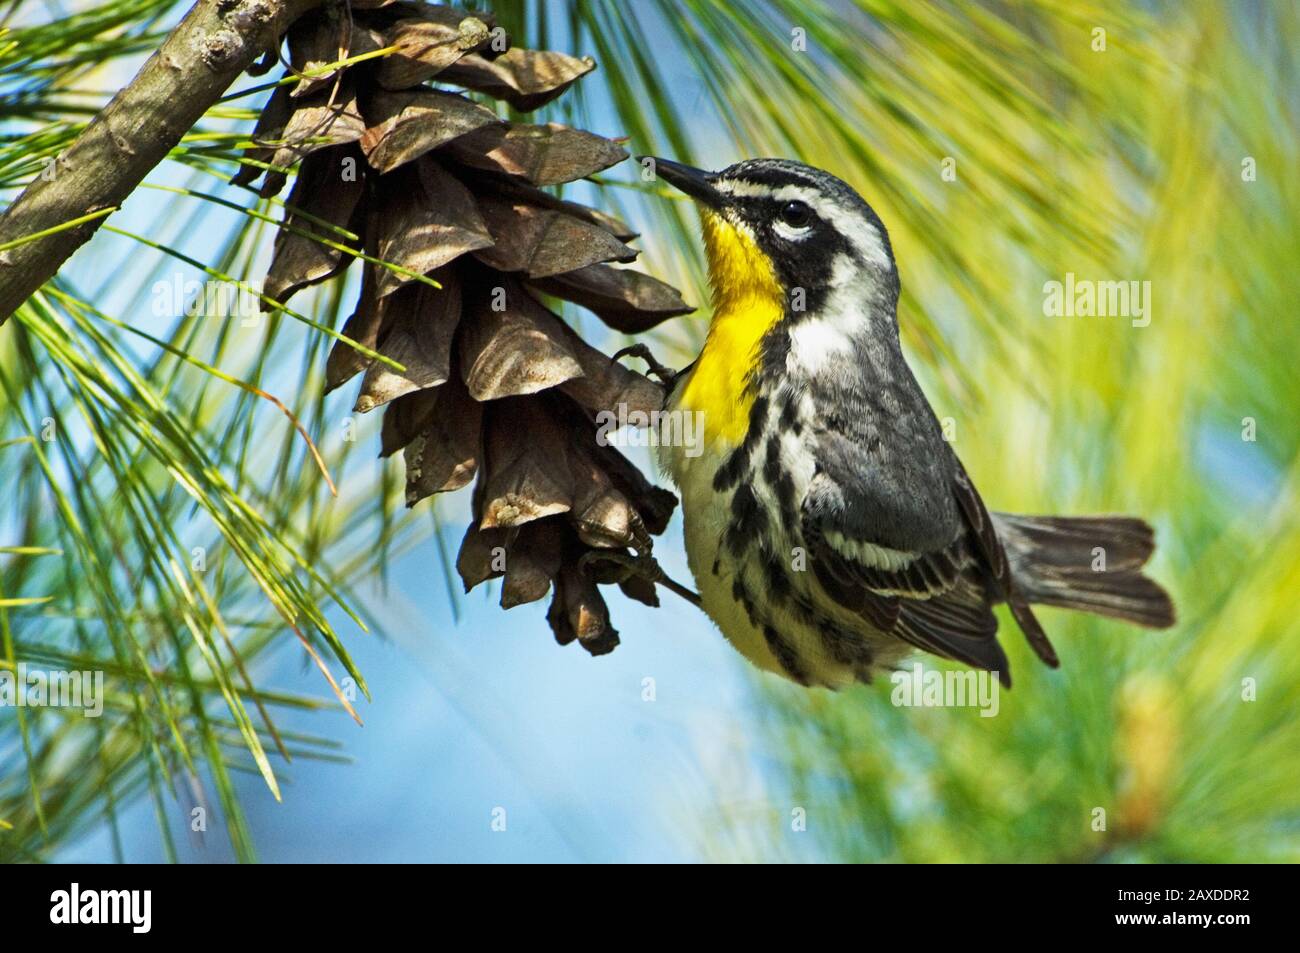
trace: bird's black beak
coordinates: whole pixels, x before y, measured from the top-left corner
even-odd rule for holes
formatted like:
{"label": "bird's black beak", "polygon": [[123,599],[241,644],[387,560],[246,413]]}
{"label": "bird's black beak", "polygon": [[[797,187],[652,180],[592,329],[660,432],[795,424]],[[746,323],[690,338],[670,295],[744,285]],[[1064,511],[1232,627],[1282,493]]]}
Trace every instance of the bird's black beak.
{"label": "bird's black beak", "polygon": [[725,200],[725,195],[715,187],[714,182],[718,179],[717,174],[658,157],[639,156],[638,161],[644,162],[648,157],[654,164],[655,174],[687,195],[709,208],[715,210],[720,209]]}

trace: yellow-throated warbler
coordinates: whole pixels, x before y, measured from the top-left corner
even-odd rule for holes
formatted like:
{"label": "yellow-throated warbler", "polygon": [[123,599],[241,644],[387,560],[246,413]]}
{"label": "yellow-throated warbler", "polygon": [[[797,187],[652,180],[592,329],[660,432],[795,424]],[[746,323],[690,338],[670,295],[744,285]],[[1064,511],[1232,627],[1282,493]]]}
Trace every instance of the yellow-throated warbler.
{"label": "yellow-throated warbler", "polygon": [[[692,455],[680,446],[660,448],[661,462],[680,489],[688,557],[704,609],[733,644],[756,665],[807,685],[839,686],[892,666],[916,648],[994,672],[1009,686],[1008,661],[996,639],[995,604],[1005,602],[1037,655],[1054,668],[1059,660],[1029,605],[1036,603],[1089,611],[1152,627],[1171,626],[1175,614],[1167,593],[1139,571],[1154,549],[1152,529],[1140,518],[1034,517],[989,512],[943,432],[901,352],[896,313],[901,284],[886,229],[871,207],[847,184],[825,172],[787,160],[756,158],[714,174],[655,158],[656,174],[697,201],[701,213],[715,313],[698,359],[673,380],[665,409],[703,415],[704,447]],[[1105,554],[1105,571],[1094,571],[1097,547]]]}

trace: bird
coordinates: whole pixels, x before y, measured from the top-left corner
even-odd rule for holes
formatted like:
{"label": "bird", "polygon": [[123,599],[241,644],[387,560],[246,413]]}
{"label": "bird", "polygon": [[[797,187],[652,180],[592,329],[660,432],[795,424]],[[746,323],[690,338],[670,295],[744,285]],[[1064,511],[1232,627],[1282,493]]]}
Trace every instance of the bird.
{"label": "bird", "polygon": [[1040,604],[1084,611],[1156,629],[1174,625],[1174,604],[1165,590],[1141,571],[1154,551],[1154,530],[1141,518],[1122,516],[1025,516],[988,510],[903,355],[896,312],[902,287],[888,231],[876,212],[852,187],[830,173],[784,158],[747,159],[715,173],[654,156],[637,158],[658,177],[694,200],[699,210],[712,300],[712,319],[698,358],[668,380],[664,412],[699,415],[702,447],[659,446],[659,464],[680,492],[686,554],[701,606],[731,644],[759,668],[809,687],[841,688],[893,670],[919,650],[991,673],[1008,689],[1011,666],[999,641],[996,606],[1004,603],[1039,660],[1056,669],[1060,659],[1031,607]]}

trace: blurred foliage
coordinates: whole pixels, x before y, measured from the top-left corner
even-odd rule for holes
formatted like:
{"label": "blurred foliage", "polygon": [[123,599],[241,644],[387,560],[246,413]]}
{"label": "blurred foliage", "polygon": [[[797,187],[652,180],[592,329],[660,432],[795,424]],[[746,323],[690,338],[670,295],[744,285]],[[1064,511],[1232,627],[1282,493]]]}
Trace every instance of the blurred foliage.
{"label": "blurred foliage", "polygon": [[[340,281],[293,309],[230,320],[209,311],[202,279],[233,282],[255,295],[279,204],[225,186],[258,111],[227,102],[214,107],[68,269],[21,308],[0,333],[0,439],[6,498],[0,529],[0,548],[0,669],[103,671],[107,698],[100,719],[69,708],[8,708],[0,725],[0,859],[45,860],[60,845],[102,822],[111,826],[118,858],[117,816],[121,806],[144,794],[152,798],[169,857],[177,835],[188,836],[195,807],[246,861],[256,857],[231,780],[234,771],[259,773],[275,798],[281,795],[276,769],[296,757],[337,758],[335,740],[278,731],[274,714],[286,708],[346,707],[369,692],[330,620],[343,618],[353,633],[365,626],[346,593],[429,530],[429,516],[399,521],[401,476],[373,462],[373,446],[344,410],[326,405],[317,382],[348,295]],[[8,3],[0,54],[0,185],[10,198],[72,140],[145,54],[157,47],[176,9],[171,0],[92,5],[62,17]],[[265,657],[276,647],[296,643],[324,676],[320,697],[268,692],[256,684]]]}
{"label": "blurred foliage", "polygon": [[[1298,736],[1300,529],[1295,321],[1298,97],[1293,50],[1300,38],[1300,14],[1292,3],[915,3],[902,0],[650,0],[641,3],[479,2],[528,45],[594,55],[601,69],[545,115],[630,139],[629,148],[716,168],[751,155],[789,155],[833,171],[862,191],[889,227],[903,276],[903,338],[940,416],[955,420],[956,447],[993,508],[1026,512],[1135,512],[1158,524],[1156,575],[1175,593],[1181,622],[1164,634],[1043,610],[1064,661],[1059,673],[1037,667],[1008,620],[1003,631],[1018,681],[993,719],[970,709],[894,708],[888,682],[831,696],[755,678],[755,709],[735,758],[759,765],[758,798],[697,810],[698,850],[713,859],[1021,861],[1297,859],[1300,813]],[[431,528],[428,517],[398,518],[399,473],[369,461],[375,435],[340,436],[345,405],[319,397],[324,356],[352,289],[335,281],[250,332],[222,321],[142,321],[152,283],[179,267],[256,281],[264,265],[277,204],[225,187],[260,99],[236,97],[214,109],[149,183],[182,191],[146,235],[126,229],[131,202],[87,251],[103,281],[51,284],[0,333],[0,452],[9,504],[0,520],[0,664],[105,669],[112,689],[104,719],[36,709],[0,721],[0,857],[40,859],[143,794],[153,799],[163,831],[179,830],[212,785],[240,857],[253,857],[228,772],[258,770],[274,791],[281,754],[334,757],[328,739],[276,736],[275,709],[332,703],[259,691],[257,665],[275,646],[293,643],[287,617],[341,678],[348,661],[322,610]],[[178,12],[171,0],[81,4],[68,16],[7,2],[0,12],[0,185],[6,201],[74,136]],[[599,203],[646,227],[647,270],[706,299],[694,212],[627,166],[601,176]],[[1043,282],[1077,277],[1152,282],[1152,322],[1043,316]],[[670,363],[691,360],[705,323],[688,317],[658,335]],[[343,494],[332,500],[307,443],[267,394],[276,394],[314,439]],[[191,570],[194,545],[214,554],[204,574]],[[806,809],[807,833],[790,831],[794,807]],[[1095,808],[1106,809],[1108,832],[1090,829]],[[1256,680],[1258,701],[1242,701],[1244,678]],[[940,176],[944,157],[955,159],[955,181]]]}
{"label": "blurred foliage", "polygon": [[[1294,717],[1300,687],[1300,624],[1294,610],[1300,575],[1300,430],[1295,415],[1300,338],[1295,325],[1300,104],[1293,51],[1300,38],[1300,14],[1294,4],[920,4],[862,0],[856,6],[773,3],[660,5],[660,13],[704,80],[741,153],[791,155],[841,174],[870,200],[891,230],[903,283],[902,333],[940,417],[954,418],[957,450],[993,508],[1024,512],[1138,512],[1157,524],[1160,547],[1153,571],[1174,593],[1181,621],[1162,634],[1048,609],[1041,613],[1064,658],[1059,673],[1039,667],[1008,617],[1002,630],[1018,680],[993,719],[972,710],[891,706],[889,682],[832,696],[759,679],[754,715],[763,730],[743,756],[762,765],[763,805],[723,805],[696,822],[703,852],[718,859],[828,859],[892,861],[1295,861],[1300,854],[1300,730]],[[1044,282],[1080,279],[1150,281],[1152,323],[1141,328],[1120,317],[1045,317]],[[682,122],[659,140],[713,168],[726,162]],[[807,54],[789,51],[793,28],[807,30]],[[794,808],[806,810],[807,833],[791,831]],[[956,181],[941,178],[943,158],[955,158]],[[1092,830],[1095,808],[1106,810],[1106,832]],[[1094,50],[1096,27],[1105,29],[1105,51]]]}

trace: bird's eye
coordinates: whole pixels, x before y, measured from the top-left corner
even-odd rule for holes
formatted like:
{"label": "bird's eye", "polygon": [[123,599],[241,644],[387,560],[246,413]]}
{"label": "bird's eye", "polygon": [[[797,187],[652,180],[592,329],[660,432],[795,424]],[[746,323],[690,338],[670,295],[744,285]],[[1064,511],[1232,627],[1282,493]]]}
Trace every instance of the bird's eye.
{"label": "bird's eye", "polygon": [[798,200],[785,203],[780,210],[780,217],[783,223],[793,228],[804,228],[812,223],[814,215],[810,205]]}

